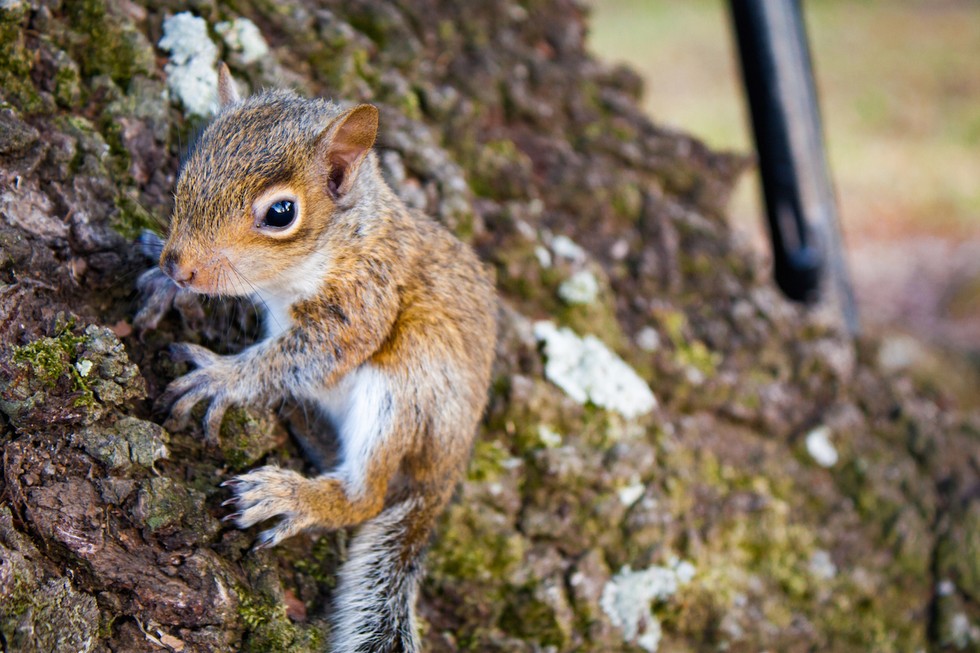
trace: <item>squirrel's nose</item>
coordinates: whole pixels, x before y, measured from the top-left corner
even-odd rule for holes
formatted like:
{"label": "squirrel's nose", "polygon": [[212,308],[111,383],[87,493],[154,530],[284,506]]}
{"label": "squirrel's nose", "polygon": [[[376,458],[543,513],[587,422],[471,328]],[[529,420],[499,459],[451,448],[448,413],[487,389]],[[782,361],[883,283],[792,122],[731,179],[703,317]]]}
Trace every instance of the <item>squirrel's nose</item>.
{"label": "squirrel's nose", "polygon": [[167,252],[162,256],[161,267],[166,274],[180,286],[183,287],[190,283],[194,278],[196,274],[195,269],[179,265],[179,261],[177,255],[173,252]]}

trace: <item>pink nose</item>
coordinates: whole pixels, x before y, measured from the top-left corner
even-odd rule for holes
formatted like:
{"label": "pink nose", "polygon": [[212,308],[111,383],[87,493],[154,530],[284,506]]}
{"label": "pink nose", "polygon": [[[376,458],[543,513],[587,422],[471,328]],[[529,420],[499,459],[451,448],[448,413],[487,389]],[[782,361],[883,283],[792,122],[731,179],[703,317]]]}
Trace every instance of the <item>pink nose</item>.
{"label": "pink nose", "polygon": [[161,267],[166,274],[180,286],[184,287],[190,283],[194,278],[196,274],[196,270],[194,268],[182,266],[179,264],[177,255],[172,252],[168,252],[163,255],[161,262]]}

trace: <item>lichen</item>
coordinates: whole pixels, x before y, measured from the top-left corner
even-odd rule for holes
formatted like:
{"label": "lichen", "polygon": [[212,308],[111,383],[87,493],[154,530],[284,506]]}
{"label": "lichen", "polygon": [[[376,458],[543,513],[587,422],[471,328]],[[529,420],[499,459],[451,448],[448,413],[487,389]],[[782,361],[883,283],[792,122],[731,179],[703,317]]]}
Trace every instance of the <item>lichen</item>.
{"label": "lichen", "polygon": [[124,469],[133,465],[150,468],[158,460],[168,458],[169,452],[166,446],[169,436],[159,425],[128,416],[107,427],[95,426],[73,433],[71,441],[111,469]]}
{"label": "lichen", "polygon": [[589,402],[599,407],[617,412],[628,418],[636,418],[653,410],[657,404],[655,397],[647,384],[624,362],[592,335],[581,338],[565,327],[560,329],[550,322],[539,322],[534,325],[535,337],[543,344],[546,376],[575,400],[583,404]]}
{"label": "lichen", "polygon": [[[3,643],[12,650],[28,653],[42,653],[67,650],[85,653],[96,650],[96,638],[100,624],[100,614],[95,598],[76,589],[69,578],[62,577],[40,582],[22,574],[9,579],[12,584],[0,592],[0,631],[7,636]],[[3,555],[0,559],[6,559],[12,565],[18,556]],[[0,545],[0,554],[8,552]],[[13,569],[16,575],[22,570]],[[0,569],[0,579],[4,573]]]}
{"label": "lichen", "polygon": [[634,571],[627,565],[609,581],[602,592],[601,605],[613,624],[622,629],[624,639],[637,645],[649,652],[657,651],[662,637],[661,624],[650,608],[651,602],[668,600],[694,577],[695,569],[689,562],[674,559],[666,566],[652,566],[644,570]]}
{"label": "lichen", "polygon": [[[88,422],[102,412],[93,390],[93,380],[82,375],[76,364],[88,360],[80,353],[85,337],[74,332],[74,321],[68,321],[57,328],[54,336],[45,337],[11,349],[2,364],[10,370],[0,381],[0,408],[16,425],[29,426],[43,419],[44,409],[53,409],[64,414],[66,419],[80,419]],[[60,398],[66,403],[59,409],[56,404]]]}
{"label": "lichen", "polygon": [[599,293],[599,284],[594,274],[588,270],[579,270],[561,284],[558,289],[558,294],[561,299],[569,304],[590,304],[596,301]]}
{"label": "lichen", "polygon": [[816,463],[823,467],[833,467],[838,461],[838,453],[830,438],[831,434],[831,430],[825,426],[821,426],[808,432],[805,439],[805,444],[807,452]]}
{"label": "lichen", "polygon": [[237,53],[241,63],[246,65],[254,63],[268,56],[269,48],[258,27],[250,19],[239,17],[229,21],[218,22],[215,26],[215,31],[222,37],[229,49]]}
{"label": "lichen", "polygon": [[165,19],[163,23],[163,36],[159,42],[159,47],[170,52],[170,60],[165,67],[168,87],[172,95],[179,100],[189,115],[205,118],[210,116],[217,108],[217,88],[218,80],[215,64],[218,54],[217,48],[209,36],[206,21],[188,12],[182,12]]}

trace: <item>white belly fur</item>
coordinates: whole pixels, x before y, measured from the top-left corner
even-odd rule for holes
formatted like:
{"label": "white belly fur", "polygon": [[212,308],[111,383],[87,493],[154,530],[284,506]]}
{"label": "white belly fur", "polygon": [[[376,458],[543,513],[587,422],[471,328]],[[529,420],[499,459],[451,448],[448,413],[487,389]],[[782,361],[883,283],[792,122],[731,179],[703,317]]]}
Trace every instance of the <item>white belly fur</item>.
{"label": "white belly fur", "polygon": [[369,364],[365,364],[348,374],[335,385],[312,396],[326,417],[330,419],[335,428],[341,449],[341,456],[338,468],[334,473],[347,481],[355,492],[363,488],[365,476],[370,461],[390,430],[394,414],[393,396],[384,375]]}
{"label": "white belly fur", "polygon": [[266,339],[273,339],[279,336],[293,326],[293,322],[290,312],[291,305],[290,301],[272,293],[256,292],[253,298],[263,309],[262,321],[264,334]]}

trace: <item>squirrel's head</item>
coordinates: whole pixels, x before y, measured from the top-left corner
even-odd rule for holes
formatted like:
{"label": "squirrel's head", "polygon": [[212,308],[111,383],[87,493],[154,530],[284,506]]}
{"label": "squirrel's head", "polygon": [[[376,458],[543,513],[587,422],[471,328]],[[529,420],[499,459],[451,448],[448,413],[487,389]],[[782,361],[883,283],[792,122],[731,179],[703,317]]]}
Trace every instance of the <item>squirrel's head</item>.
{"label": "squirrel's head", "polygon": [[361,105],[345,111],[329,101],[304,99],[286,91],[270,91],[240,100],[224,64],[219,75],[220,114],[206,128],[179,173],[169,236],[160,258],[161,269],[180,286],[201,293],[219,295],[248,295],[258,291],[292,293],[319,281],[330,256],[323,245],[330,227],[343,228],[343,216],[365,196],[359,177],[372,177],[365,162],[378,132],[378,110],[372,105]]}

